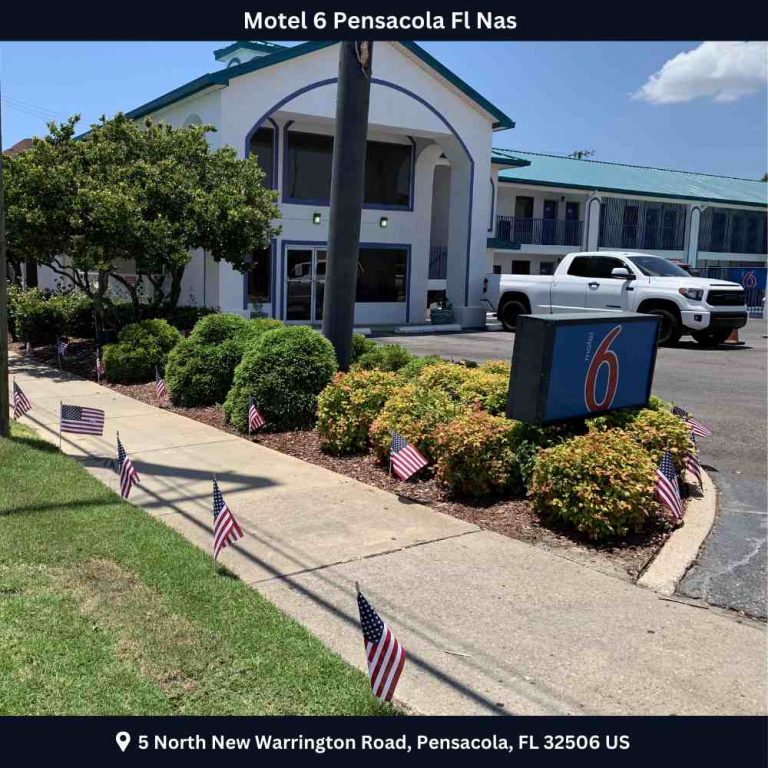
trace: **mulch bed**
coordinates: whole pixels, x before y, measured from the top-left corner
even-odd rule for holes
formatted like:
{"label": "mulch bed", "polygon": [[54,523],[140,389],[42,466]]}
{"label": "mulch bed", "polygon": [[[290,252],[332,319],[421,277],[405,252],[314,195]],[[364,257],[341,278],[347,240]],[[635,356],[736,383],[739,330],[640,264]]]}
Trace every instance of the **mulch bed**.
{"label": "mulch bed", "polygon": [[[576,532],[559,530],[548,526],[535,514],[525,499],[500,499],[481,502],[455,498],[443,488],[425,471],[418,479],[403,482],[390,475],[372,454],[337,457],[321,452],[319,436],[316,431],[273,433],[259,433],[251,437],[243,435],[226,422],[220,405],[190,408],[177,407],[157,397],[154,383],[126,385],[105,383],[105,386],[140,401],[179,414],[229,433],[392,493],[410,501],[421,503],[441,512],[503,535],[542,547],[614,575],[635,579],[668,537],[670,532],[658,529],[632,536],[615,544],[595,544]],[[62,365],[64,370],[95,382],[95,343],[90,341],[73,341]],[[34,348],[31,355],[34,360],[58,367],[58,362],[55,346]],[[23,354],[25,345],[16,344],[15,349]]]}

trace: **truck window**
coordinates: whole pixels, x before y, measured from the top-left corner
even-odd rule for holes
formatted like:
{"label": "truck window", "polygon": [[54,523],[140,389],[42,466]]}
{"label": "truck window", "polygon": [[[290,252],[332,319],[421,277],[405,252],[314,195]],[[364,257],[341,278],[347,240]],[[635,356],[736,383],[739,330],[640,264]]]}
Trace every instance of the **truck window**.
{"label": "truck window", "polygon": [[592,276],[590,272],[590,257],[575,257],[568,268],[568,275],[575,276],[588,277]]}
{"label": "truck window", "polygon": [[614,268],[626,267],[626,264],[620,259],[609,257],[599,257],[592,257],[591,261],[594,262],[591,276],[602,278],[618,279],[612,277],[611,273]]}

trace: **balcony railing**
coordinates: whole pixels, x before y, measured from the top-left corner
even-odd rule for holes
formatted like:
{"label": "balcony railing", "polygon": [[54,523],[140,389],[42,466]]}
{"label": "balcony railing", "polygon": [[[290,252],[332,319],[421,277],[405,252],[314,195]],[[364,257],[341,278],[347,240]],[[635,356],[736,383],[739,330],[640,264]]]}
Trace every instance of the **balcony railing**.
{"label": "balcony railing", "polygon": [[440,246],[431,246],[430,251],[428,279],[441,279],[446,279],[447,271],[447,246],[444,245]]}
{"label": "balcony railing", "polygon": [[502,240],[530,245],[550,245],[581,246],[584,221],[554,219],[532,218],[522,218],[498,215],[496,219],[496,237]]}

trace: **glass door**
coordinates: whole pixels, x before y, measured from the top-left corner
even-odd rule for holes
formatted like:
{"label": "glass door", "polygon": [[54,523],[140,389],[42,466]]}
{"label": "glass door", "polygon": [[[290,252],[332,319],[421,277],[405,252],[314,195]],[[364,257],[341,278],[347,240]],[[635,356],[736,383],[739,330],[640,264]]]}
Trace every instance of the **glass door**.
{"label": "glass door", "polygon": [[285,321],[290,322],[316,323],[322,321],[322,310],[326,269],[326,249],[309,247],[288,247],[286,254],[286,298]]}

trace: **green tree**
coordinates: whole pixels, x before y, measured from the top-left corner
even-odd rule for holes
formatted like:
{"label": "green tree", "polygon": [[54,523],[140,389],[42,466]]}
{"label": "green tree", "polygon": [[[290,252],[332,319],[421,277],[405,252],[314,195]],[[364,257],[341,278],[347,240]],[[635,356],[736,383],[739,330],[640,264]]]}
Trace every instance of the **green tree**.
{"label": "green tree", "polygon": [[207,139],[211,126],[194,126],[178,129],[148,120],[141,126],[120,113],[110,121],[104,118],[82,137],[74,138],[78,116],[60,124],[50,123],[49,135],[9,162],[8,239],[18,256],[32,256],[93,298],[98,328],[103,328],[110,278],[121,284],[132,301],[137,320],[145,284],[151,289],[148,300],[174,308],[178,302],[182,277],[194,249],[202,248],[244,271],[248,252],[265,246],[278,230],[271,222],[279,217],[274,191],[263,188],[264,174],[254,158],[239,159],[231,147],[212,151]]}

